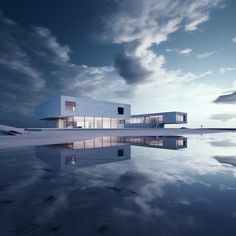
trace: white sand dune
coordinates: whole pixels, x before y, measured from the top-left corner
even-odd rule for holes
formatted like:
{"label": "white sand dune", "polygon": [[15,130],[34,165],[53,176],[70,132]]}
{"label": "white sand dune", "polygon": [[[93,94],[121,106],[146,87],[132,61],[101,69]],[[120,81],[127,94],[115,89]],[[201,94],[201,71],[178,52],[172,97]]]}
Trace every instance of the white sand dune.
{"label": "white sand dune", "polygon": [[3,132],[11,134],[23,134],[27,132],[25,130],[21,128],[16,128],[11,126],[1,125],[0,123],[0,131]]}
{"label": "white sand dune", "polygon": [[37,129],[33,129],[22,135],[10,136],[0,136],[0,149],[17,147],[43,145],[64,143],[73,142],[86,139],[92,139],[96,137],[103,136],[152,136],[173,135],[177,136],[180,135],[184,135],[184,136],[196,134],[197,135],[211,133],[234,132],[236,133],[236,130],[228,129],[182,129],[167,128],[163,129],[101,129],[97,130],[93,129]]}

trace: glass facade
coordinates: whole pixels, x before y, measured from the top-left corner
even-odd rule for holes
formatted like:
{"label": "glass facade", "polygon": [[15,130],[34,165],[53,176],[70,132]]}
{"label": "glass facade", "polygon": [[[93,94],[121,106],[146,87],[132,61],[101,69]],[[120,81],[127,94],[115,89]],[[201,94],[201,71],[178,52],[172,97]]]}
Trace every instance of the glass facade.
{"label": "glass facade", "polygon": [[85,121],[84,128],[94,128],[94,117],[85,117]]}
{"label": "glass facade", "polygon": [[128,120],[127,123],[137,124],[140,123],[162,123],[164,122],[163,115],[156,115],[154,116],[146,116],[140,117],[142,116],[138,117],[133,117]]}
{"label": "glass facade", "polygon": [[100,117],[95,117],[95,121],[94,119],[95,123],[95,128],[99,128],[99,129],[103,128],[103,119]]}
{"label": "glass facade", "polygon": [[117,119],[118,118],[111,118],[111,128],[118,128]]}
{"label": "glass facade", "polygon": [[123,128],[124,124],[124,119],[118,118],[99,117],[89,117],[79,116],[75,116],[73,117],[67,117],[62,119],[63,123],[62,128],[93,128],[97,129],[108,128]]}
{"label": "glass facade", "polygon": [[103,118],[103,128],[111,128],[111,124],[109,123],[111,123],[110,118]]}
{"label": "glass facade", "polygon": [[84,128],[84,117],[74,117],[75,127],[80,128]]}
{"label": "glass facade", "polygon": [[153,123],[163,123],[163,115],[157,115],[153,116],[150,116],[150,122]]}

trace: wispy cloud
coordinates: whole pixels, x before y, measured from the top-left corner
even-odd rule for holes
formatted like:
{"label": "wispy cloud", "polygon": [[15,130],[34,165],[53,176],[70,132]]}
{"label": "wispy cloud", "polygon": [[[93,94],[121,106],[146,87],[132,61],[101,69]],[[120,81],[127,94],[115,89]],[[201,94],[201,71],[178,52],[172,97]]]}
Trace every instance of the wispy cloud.
{"label": "wispy cloud", "polygon": [[[145,1],[139,0],[131,0],[129,1],[121,1],[117,2],[117,11],[110,18],[106,20],[105,26],[106,32],[105,31],[106,38],[117,44],[121,44],[125,46],[125,54],[138,60],[141,72],[145,69],[148,71],[155,71],[158,73],[152,73],[160,75],[154,79],[157,80],[163,73],[163,63],[159,63],[161,58],[150,48],[154,45],[158,45],[168,39],[170,35],[180,29],[184,29],[187,31],[192,31],[197,29],[200,24],[208,20],[210,12],[215,8],[220,7],[221,0],[212,1],[214,0],[186,1],[171,1],[159,0],[161,1],[149,0]],[[177,50],[178,53],[182,55],[189,55],[193,49],[189,48],[186,48],[181,50]],[[121,69],[119,66],[118,74]]]}
{"label": "wispy cloud", "polygon": [[226,121],[233,119],[235,119],[236,118],[236,114],[228,114],[222,113],[224,114],[215,114],[211,116],[211,119],[215,120]]}
{"label": "wispy cloud", "polygon": [[236,102],[236,92],[232,92],[232,93],[219,96],[218,98],[213,101],[216,103],[231,104],[235,104]]}
{"label": "wispy cloud", "polygon": [[189,48],[185,48],[187,49],[180,50],[179,53],[179,54],[183,54],[187,55],[193,50]]}
{"label": "wispy cloud", "polygon": [[236,70],[236,67],[230,67],[232,68],[228,67],[226,68],[224,67],[223,67],[219,69],[219,73],[222,74],[223,74],[229,71],[233,71]]}
{"label": "wispy cloud", "polygon": [[232,42],[235,43],[236,43],[236,36],[232,38]]}
{"label": "wispy cloud", "polygon": [[202,59],[209,57],[215,53],[215,51],[210,51],[212,52],[204,52],[200,54],[196,55],[197,58]]}
{"label": "wispy cloud", "polygon": [[168,48],[167,50],[166,48],[166,52],[174,52],[180,55],[182,54],[183,55],[189,55],[192,51],[192,49],[191,48],[179,49],[176,48],[172,49]]}

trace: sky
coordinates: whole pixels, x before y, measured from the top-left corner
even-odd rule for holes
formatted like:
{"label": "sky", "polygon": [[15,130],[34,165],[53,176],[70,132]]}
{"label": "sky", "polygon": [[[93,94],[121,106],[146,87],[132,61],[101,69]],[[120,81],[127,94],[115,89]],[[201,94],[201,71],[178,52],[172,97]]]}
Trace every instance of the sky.
{"label": "sky", "polygon": [[57,95],[67,95],[81,97],[89,97],[94,99],[132,104],[131,110],[132,114],[174,111],[188,112],[188,127],[236,127],[236,1],[231,0],[83,0],[19,1],[15,0],[0,0],[0,123],[22,127],[34,127],[42,125],[35,119],[35,106]]}

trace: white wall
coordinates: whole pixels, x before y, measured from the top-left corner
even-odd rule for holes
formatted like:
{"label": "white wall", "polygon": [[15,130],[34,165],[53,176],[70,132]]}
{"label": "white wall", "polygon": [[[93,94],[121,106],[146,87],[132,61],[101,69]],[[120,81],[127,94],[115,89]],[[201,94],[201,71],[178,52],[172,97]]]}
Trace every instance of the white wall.
{"label": "white wall", "polygon": [[[37,107],[36,112],[37,118],[39,119],[54,118],[59,117],[78,116],[97,117],[101,117],[126,118],[130,118],[131,108],[130,104],[125,104],[108,102],[92,100],[93,99],[78,98],[66,96],[60,96],[52,100],[42,104]],[[69,111],[65,109],[65,101],[72,101],[76,102],[76,111]],[[124,108],[124,115],[119,115],[117,110],[119,106]]]}
{"label": "white wall", "polygon": [[[125,104],[108,102],[92,100],[93,99],[78,98],[65,96],[61,96],[61,112],[62,116],[75,116],[100,117],[129,118],[130,114],[130,109],[131,109],[129,104]],[[72,101],[76,102],[76,110],[74,111],[69,111],[65,109],[65,101]],[[118,115],[117,111],[118,107],[123,107],[124,109],[124,115]]]}

